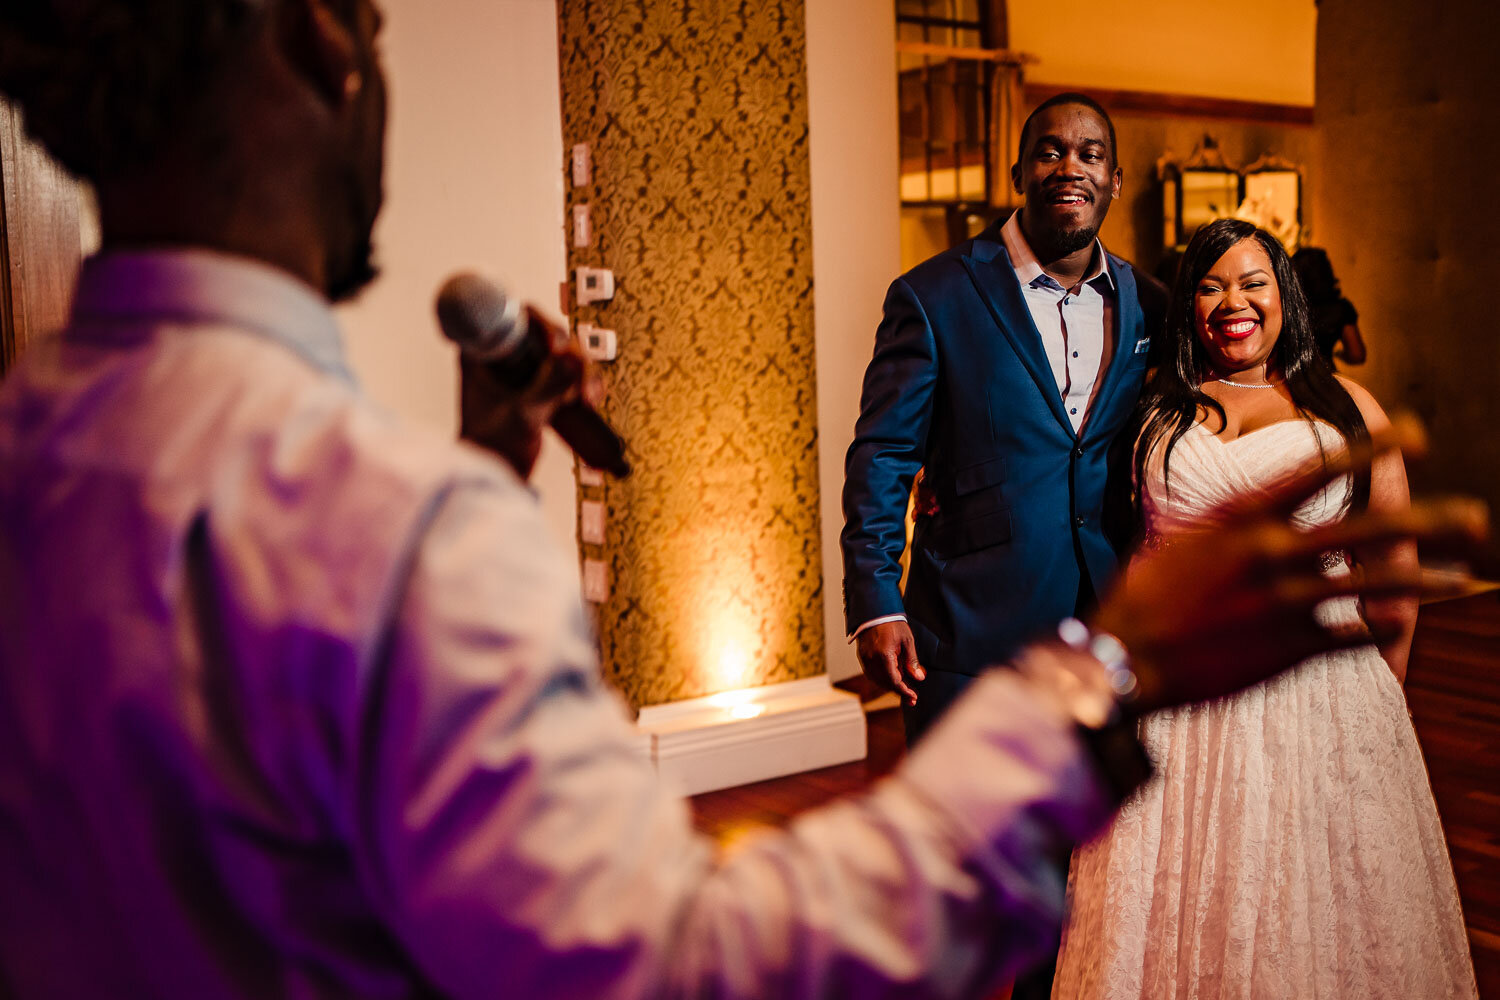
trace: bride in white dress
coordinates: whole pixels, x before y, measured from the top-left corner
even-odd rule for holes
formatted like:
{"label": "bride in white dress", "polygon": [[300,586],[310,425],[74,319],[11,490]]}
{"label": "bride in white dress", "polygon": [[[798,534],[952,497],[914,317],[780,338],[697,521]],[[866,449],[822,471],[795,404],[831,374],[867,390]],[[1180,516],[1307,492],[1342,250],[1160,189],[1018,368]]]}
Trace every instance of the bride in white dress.
{"label": "bride in white dress", "polygon": [[[1374,630],[1371,645],[1318,657],[1266,684],[1221,701],[1152,715],[1141,726],[1159,774],[1126,805],[1110,830],[1075,854],[1070,879],[1070,911],[1054,983],[1054,998],[1249,998],[1271,1000],[1477,997],[1476,986],[1452,870],[1425,768],[1401,691],[1416,613],[1415,600],[1357,601],[1339,597],[1319,609],[1325,625]],[[1164,358],[1144,391],[1134,473],[1146,545],[1163,544],[1229,496],[1255,490],[1387,420],[1367,391],[1334,375],[1315,353],[1305,302],[1285,252],[1274,238],[1245,222],[1222,220],[1200,229],[1186,252],[1168,316]],[[1336,483],[1297,512],[1308,528],[1341,518],[1351,504],[1393,509],[1409,502],[1400,456],[1379,460],[1366,481]],[[1416,560],[1414,550],[1352,552],[1359,569],[1371,574]],[[1330,574],[1350,572],[1342,553],[1328,555],[1323,569]]]}

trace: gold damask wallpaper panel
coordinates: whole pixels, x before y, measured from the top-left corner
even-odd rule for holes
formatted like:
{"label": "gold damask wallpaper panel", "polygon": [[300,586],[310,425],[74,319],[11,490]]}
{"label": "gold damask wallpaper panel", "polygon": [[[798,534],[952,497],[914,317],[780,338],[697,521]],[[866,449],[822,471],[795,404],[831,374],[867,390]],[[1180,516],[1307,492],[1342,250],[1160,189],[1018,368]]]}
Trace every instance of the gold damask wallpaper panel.
{"label": "gold damask wallpaper panel", "polygon": [[597,614],[604,670],[637,708],[729,689],[812,676],[825,669],[820,548],[804,19],[802,0],[671,2],[636,0],[561,0],[560,33],[565,146],[591,144],[593,183],[569,190],[569,205],[591,204],[593,245],[569,250],[570,268],[599,265],[614,270],[617,294],[609,304],[574,308],[573,319],[618,331],[620,356],[606,368],[607,415],[626,439],[637,473],[624,483],[580,487],[580,498],[605,500],[608,520],[605,545],[585,547],[585,556],[607,563],[611,594]]}

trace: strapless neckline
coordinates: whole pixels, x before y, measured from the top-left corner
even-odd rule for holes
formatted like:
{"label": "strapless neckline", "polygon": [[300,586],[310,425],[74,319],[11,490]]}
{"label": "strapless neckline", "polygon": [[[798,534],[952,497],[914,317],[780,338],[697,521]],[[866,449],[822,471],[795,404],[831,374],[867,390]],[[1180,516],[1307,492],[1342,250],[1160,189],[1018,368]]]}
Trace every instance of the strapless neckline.
{"label": "strapless neckline", "polygon": [[1306,427],[1310,424],[1325,428],[1338,435],[1337,429],[1325,421],[1319,420],[1309,421],[1299,417],[1273,422],[1243,433],[1232,439],[1226,440],[1207,428],[1206,423],[1200,422],[1194,424],[1192,429],[1200,429],[1220,444],[1227,447],[1272,430],[1288,425],[1292,425]]}
{"label": "strapless neckline", "polygon": [[[1222,440],[1204,423],[1195,423],[1172,450],[1170,461],[1170,489],[1166,481],[1162,448],[1154,448],[1143,483],[1145,523],[1149,535],[1167,535],[1178,527],[1197,522],[1212,522],[1226,502],[1270,488],[1310,460],[1333,457],[1343,449],[1343,440],[1336,428],[1325,422],[1297,418],[1264,425],[1228,441]],[[1349,496],[1350,484],[1346,478],[1332,484],[1297,510],[1293,519],[1303,527],[1329,523],[1341,517]]]}

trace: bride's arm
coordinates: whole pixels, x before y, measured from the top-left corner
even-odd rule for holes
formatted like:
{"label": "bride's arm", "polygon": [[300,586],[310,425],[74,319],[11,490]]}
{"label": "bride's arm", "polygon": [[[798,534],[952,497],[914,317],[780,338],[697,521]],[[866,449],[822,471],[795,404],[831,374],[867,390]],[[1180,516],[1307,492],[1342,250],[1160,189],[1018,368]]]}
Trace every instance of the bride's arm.
{"label": "bride's arm", "polygon": [[[1370,597],[1363,601],[1366,620],[1392,626],[1395,636],[1379,644],[1380,651],[1399,681],[1404,684],[1412,639],[1418,612],[1418,600],[1414,596],[1394,598]],[[1369,509],[1373,511],[1405,509],[1410,506],[1410,495],[1403,461],[1399,453],[1392,451],[1376,458],[1371,469]],[[1417,550],[1414,542],[1404,542],[1393,545],[1358,547],[1352,555],[1368,574],[1377,574],[1396,569],[1416,568]],[[1360,385],[1342,376],[1337,376],[1357,405],[1370,431],[1374,432],[1389,425],[1389,419],[1371,394]]]}

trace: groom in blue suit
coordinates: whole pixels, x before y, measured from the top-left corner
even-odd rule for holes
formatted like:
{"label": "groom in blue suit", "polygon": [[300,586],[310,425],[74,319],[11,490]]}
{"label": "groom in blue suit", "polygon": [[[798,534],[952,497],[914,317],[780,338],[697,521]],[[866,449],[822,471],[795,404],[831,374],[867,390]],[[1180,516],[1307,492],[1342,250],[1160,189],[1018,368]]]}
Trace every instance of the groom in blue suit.
{"label": "groom in blue suit", "polygon": [[[1062,94],[1041,104],[1026,121],[1011,179],[1026,204],[1008,220],[918,266],[891,284],[863,387],[860,416],[846,462],[844,550],[846,620],[866,676],[903,694],[907,740],[915,742],[978,673],[1067,616],[1086,613],[1117,570],[1118,558],[1102,523],[1111,447],[1139,396],[1153,335],[1165,307],[1165,289],[1104,249],[1096,234],[1122,184],[1113,125],[1104,109],[1083,94]],[[1053,970],[1048,962],[1015,983],[1014,1000],[1049,997]],[[908,496],[920,469],[907,587],[900,586]]]}
{"label": "groom in blue suit", "polygon": [[[1096,234],[1121,186],[1113,125],[1104,109],[1083,94],[1063,94],[1046,101],[1027,119],[1011,180],[1026,203],[1012,218],[910,270],[891,285],[863,386],[861,411],[846,462],[843,545],[846,620],[866,676],[903,694],[908,743],[918,738],[978,672],[1066,617],[1086,611],[1117,570],[1118,558],[1101,524],[1110,447],[1136,401],[1145,374],[1151,335],[1164,307],[1165,289],[1104,249]],[[908,496],[921,469],[906,591],[900,589]]]}

